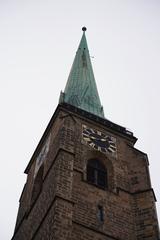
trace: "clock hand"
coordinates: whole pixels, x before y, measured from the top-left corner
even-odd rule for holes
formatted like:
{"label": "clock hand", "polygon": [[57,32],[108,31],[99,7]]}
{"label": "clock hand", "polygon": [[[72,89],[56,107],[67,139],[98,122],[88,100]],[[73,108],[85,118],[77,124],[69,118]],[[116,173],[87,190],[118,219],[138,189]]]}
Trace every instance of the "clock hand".
{"label": "clock hand", "polygon": [[108,140],[106,139],[99,139],[103,142],[106,142]]}
{"label": "clock hand", "polygon": [[98,138],[93,136],[90,136],[90,139],[99,141],[104,142],[108,141],[107,140],[102,138]]}

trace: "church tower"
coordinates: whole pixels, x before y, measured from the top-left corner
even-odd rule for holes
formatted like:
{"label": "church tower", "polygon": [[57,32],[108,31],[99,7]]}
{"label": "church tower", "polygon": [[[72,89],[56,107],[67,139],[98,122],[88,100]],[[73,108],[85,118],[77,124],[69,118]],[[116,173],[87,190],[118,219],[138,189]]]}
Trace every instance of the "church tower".
{"label": "church tower", "polygon": [[27,175],[27,180],[22,191],[16,224],[14,234],[11,240],[143,240],[159,240],[159,235],[158,222],[155,204],[156,198],[150,180],[147,154],[142,152],[134,147],[137,139],[133,134],[125,128],[110,121],[105,118],[97,89],[90,58],[85,34],[86,28],[83,26],[83,33],[68,79],[64,92],[61,92],[59,103],[25,171]]}

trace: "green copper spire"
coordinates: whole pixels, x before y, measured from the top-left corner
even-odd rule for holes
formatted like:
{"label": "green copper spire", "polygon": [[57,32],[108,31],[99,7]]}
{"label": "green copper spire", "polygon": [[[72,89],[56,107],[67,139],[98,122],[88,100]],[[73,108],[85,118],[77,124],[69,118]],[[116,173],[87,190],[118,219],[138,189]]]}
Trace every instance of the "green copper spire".
{"label": "green copper spire", "polygon": [[68,79],[64,92],[65,93],[61,93],[60,100],[60,102],[65,102],[84,110],[88,112],[92,113],[101,117],[104,117],[103,107],[101,105],[100,99],[98,93],[96,84],[94,76],[88,48],[85,34],[86,28],[84,27],[81,29],[83,30],[83,34],[72,66]]}

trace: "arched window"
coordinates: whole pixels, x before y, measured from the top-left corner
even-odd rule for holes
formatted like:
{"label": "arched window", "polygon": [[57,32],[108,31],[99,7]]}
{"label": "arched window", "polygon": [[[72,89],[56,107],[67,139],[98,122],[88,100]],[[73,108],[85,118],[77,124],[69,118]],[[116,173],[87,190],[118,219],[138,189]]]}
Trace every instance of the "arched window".
{"label": "arched window", "polygon": [[87,168],[87,180],[88,182],[97,186],[104,189],[107,188],[107,171],[104,165],[97,159],[92,159],[88,161]]}

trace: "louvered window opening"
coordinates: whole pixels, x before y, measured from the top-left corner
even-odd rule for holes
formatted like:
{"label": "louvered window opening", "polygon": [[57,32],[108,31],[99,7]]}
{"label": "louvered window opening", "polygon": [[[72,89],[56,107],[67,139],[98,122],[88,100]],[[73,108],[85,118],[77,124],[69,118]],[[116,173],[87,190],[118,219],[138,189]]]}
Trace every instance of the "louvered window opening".
{"label": "louvered window opening", "polygon": [[101,188],[106,189],[107,187],[107,173],[106,169],[102,163],[98,160],[96,159],[92,159],[94,160],[89,160],[88,164],[87,165],[87,180],[88,182],[97,186]]}

